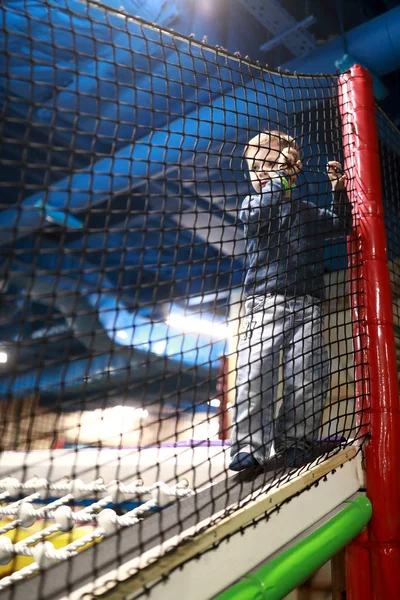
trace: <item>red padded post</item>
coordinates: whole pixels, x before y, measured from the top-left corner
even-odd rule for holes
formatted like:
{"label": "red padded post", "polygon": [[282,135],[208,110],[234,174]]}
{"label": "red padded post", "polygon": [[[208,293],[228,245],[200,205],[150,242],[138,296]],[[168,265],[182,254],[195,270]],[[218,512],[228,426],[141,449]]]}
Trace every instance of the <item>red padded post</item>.
{"label": "red padded post", "polygon": [[[360,432],[370,434],[365,449],[366,489],[373,506],[373,516],[366,532],[357,538],[347,549],[347,578],[348,596],[349,600],[400,598],[400,412],[390,276],[387,262],[386,237],[383,215],[382,193],[376,121],[376,111],[371,77],[366,69],[357,65],[339,78],[339,93],[345,152],[345,170],[349,176],[349,191],[354,208],[355,226],[349,245],[349,271],[355,351],[356,399]],[[371,593],[366,596],[367,583]]]}

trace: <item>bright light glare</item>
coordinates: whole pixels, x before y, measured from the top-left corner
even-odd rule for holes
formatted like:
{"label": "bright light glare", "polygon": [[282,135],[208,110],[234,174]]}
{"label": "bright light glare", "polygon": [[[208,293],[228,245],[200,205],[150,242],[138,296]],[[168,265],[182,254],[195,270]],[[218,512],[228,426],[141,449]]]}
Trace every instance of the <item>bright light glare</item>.
{"label": "bright light glare", "polygon": [[197,439],[205,440],[215,438],[215,440],[218,436],[219,429],[219,425],[218,420],[214,422],[209,422],[201,423],[195,426],[194,430],[194,434]]}
{"label": "bright light glare", "polygon": [[[147,409],[130,407],[128,406],[118,405],[114,407],[109,409],[108,409],[112,414],[120,418],[133,419],[143,419],[148,417],[149,413]],[[107,419],[110,416],[110,415],[107,415]]]}
{"label": "bright light glare", "polygon": [[202,334],[221,339],[227,339],[231,337],[231,332],[229,326],[221,324],[208,320],[200,318],[200,319],[193,317],[175,313],[171,313],[166,320],[166,324],[186,333],[195,333]]}
{"label": "bright light glare", "polygon": [[153,345],[152,348],[155,353],[159,355],[164,354],[165,350],[166,350],[167,342],[164,340],[160,340]]}
{"label": "bright light glare", "polygon": [[217,398],[216,398],[209,400],[208,403],[210,406],[218,408],[220,405],[220,400]]}
{"label": "bright light glare", "polygon": [[128,337],[128,333],[124,330],[120,330],[115,334],[121,339],[126,340]]}
{"label": "bright light glare", "polygon": [[149,413],[147,409],[143,409],[139,408],[134,410],[134,418],[140,419],[144,419],[148,417],[149,415]]}
{"label": "bright light glare", "polygon": [[0,363],[5,364],[7,362],[8,358],[8,356],[6,352],[1,351],[0,354]]}
{"label": "bright light glare", "polygon": [[80,443],[97,443],[101,441],[114,446],[121,444],[121,436],[124,436],[124,443],[128,442],[128,445],[137,445],[143,435],[139,432],[143,429],[143,419],[150,418],[149,412],[146,408],[118,405],[117,406],[74,413],[68,413],[66,432],[69,440],[74,440],[79,439]]}

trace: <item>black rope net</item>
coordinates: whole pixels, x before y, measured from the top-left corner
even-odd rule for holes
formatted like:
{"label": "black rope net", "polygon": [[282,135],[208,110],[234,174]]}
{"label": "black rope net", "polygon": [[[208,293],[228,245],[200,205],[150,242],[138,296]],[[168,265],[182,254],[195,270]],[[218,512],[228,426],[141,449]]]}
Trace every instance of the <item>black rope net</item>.
{"label": "black rope net", "polygon": [[[1,72],[1,318],[0,351],[1,434],[0,481],[2,501],[0,589],[14,588],[16,593],[55,598],[76,590],[80,560],[90,581],[196,524],[229,513],[252,492],[292,479],[358,439],[352,340],[353,318],[349,307],[346,238],[351,232],[350,174],[345,185],[337,77],[298,76],[269,71],[250,61],[96,4],[71,1],[2,5]],[[386,184],[396,187],[398,169],[394,160],[384,162]],[[61,576],[51,576],[53,563],[70,564]]]}
{"label": "black rope net", "polygon": [[388,263],[390,275],[393,305],[393,317],[399,380],[400,382],[400,306],[399,302],[400,290],[399,286],[400,268],[399,255],[400,257],[399,224],[400,194],[399,175],[398,171],[400,156],[400,140],[399,131],[383,112],[378,111],[377,116],[378,133],[380,142],[379,149],[382,184],[384,213],[387,242]]}

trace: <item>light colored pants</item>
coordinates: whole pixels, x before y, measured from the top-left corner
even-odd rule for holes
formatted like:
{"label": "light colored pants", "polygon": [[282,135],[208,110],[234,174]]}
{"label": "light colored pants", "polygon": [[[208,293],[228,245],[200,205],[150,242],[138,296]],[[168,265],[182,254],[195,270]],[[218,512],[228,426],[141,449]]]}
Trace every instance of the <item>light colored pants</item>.
{"label": "light colored pants", "polygon": [[[233,425],[231,454],[233,458],[238,452],[249,452],[262,464],[269,458],[273,443],[277,453],[296,446],[304,450],[311,446],[318,436],[329,383],[329,357],[323,341],[322,331],[323,323],[321,301],[308,295],[289,298],[279,295],[270,295],[266,297],[255,297],[246,301],[246,318],[245,329],[240,338],[238,351],[237,392]],[[275,419],[281,348],[283,352],[283,402]]]}

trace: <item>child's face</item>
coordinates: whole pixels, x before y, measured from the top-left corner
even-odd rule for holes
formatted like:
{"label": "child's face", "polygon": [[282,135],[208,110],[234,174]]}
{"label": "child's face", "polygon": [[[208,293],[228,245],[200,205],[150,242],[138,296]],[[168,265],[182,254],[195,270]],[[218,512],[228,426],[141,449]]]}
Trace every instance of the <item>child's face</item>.
{"label": "child's face", "polygon": [[250,149],[250,153],[247,157],[247,161],[251,183],[254,189],[257,193],[261,193],[262,189],[271,178],[273,172],[282,169],[287,162],[287,158],[278,148],[260,147],[258,148]]}

